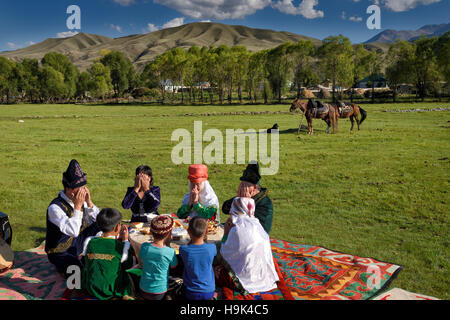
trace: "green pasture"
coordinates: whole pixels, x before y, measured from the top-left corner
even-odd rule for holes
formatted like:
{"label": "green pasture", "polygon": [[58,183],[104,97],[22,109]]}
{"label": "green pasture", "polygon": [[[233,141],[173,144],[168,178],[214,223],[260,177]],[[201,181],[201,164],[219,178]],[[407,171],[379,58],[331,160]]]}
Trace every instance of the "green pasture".
{"label": "green pasture", "polygon": [[[161,187],[162,202],[160,213],[175,212],[188,188],[187,165],[174,165],[171,160],[171,151],[177,143],[170,140],[174,129],[184,128],[192,132],[195,120],[203,120],[203,131],[214,127],[225,134],[226,129],[267,129],[277,122],[280,130],[279,170],[276,175],[263,177],[261,184],[269,189],[274,206],[272,237],[298,243],[323,246],[333,250],[395,263],[405,267],[391,286],[449,300],[450,277],[449,268],[450,112],[389,113],[383,110],[450,107],[450,103],[363,104],[369,115],[359,131],[349,132],[350,124],[348,119],[339,120],[339,133],[332,135],[325,134],[325,122],[314,120],[315,135],[309,137],[303,130],[299,138],[296,134],[301,115],[287,113],[290,105],[173,106],[117,105],[14,105],[0,106],[0,211],[9,214],[13,230],[13,250],[18,251],[35,247],[45,239],[45,218],[47,206],[61,188],[62,173],[72,158],[77,159],[86,173],[93,200],[98,207],[120,207],[127,187],[132,185],[135,167],[146,163],[153,168],[155,183]],[[210,181],[218,196],[220,203],[236,194],[244,165],[209,164]],[[239,112],[271,112],[258,114],[235,114]],[[122,210],[126,219],[131,216],[130,210]]]}

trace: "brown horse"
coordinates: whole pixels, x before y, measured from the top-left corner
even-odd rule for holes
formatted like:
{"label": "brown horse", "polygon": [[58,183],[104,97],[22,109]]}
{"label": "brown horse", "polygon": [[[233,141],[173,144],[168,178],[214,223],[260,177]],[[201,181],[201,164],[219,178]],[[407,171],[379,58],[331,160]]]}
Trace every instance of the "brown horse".
{"label": "brown horse", "polygon": [[[358,130],[360,130],[360,126],[362,123],[367,117],[367,112],[359,106],[353,103],[347,104],[338,101],[337,105],[335,106],[339,111],[339,117],[342,118],[350,118],[351,123],[351,127],[350,131],[351,131],[353,130],[355,119],[358,127]],[[362,117],[360,121],[359,119],[359,115],[360,113]]]}
{"label": "brown horse", "polygon": [[[329,133],[332,126],[333,128],[333,133],[337,132],[337,127],[339,115],[335,106],[328,104],[321,104],[323,103],[316,104],[310,99],[307,101],[303,101],[299,99],[295,99],[291,105],[290,112],[300,109],[305,116],[307,120],[308,124],[308,134],[313,135],[312,119],[321,119],[327,123],[327,127],[326,132]],[[300,133],[301,123],[300,124],[298,132]]]}

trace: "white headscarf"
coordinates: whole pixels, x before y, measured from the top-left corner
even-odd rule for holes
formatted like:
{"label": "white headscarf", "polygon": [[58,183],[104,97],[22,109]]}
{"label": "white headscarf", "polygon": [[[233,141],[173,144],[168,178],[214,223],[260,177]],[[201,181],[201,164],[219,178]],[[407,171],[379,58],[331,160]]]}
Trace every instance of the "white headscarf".
{"label": "white headscarf", "polygon": [[255,212],[255,201],[251,198],[240,197],[236,197],[233,201],[231,206],[230,213],[233,216],[240,212],[245,214],[249,216],[249,217],[253,217]]}
{"label": "white headscarf", "polygon": [[[239,279],[244,288],[250,293],[269,291],[277,287],[276,282],[280,280],[275,269],[269,237],[262,227],[258,219],[250,215],[254,210],[255,204],[253,199],[249,198],[242,198],[236,197],[233,202],[230,212],[235,227],[230,230],[227,241],[221,247],[220,252],[222,256],[228,263]],[[241,212],[244,214],[237,214]]]}
{"label": "white headscarf", "polygon": [[[208,180],[205,180],[205,181],[201,183],[203,184],[202,188],[199,194],[199,203],[204,207],[210,207],[215,205],[217,207],[216,220],[220,221],[220,211],[219,202],[217,197],[215,193]],[[190,181],[189,183],[189,192],[185,195],[183,199],[182,204],[183,205],[189,204],[190,199],[190,195],[192,187],[192,183]],[[196,216],[198,214],[195,212],[193,212],[189,215],[192,217]]]}

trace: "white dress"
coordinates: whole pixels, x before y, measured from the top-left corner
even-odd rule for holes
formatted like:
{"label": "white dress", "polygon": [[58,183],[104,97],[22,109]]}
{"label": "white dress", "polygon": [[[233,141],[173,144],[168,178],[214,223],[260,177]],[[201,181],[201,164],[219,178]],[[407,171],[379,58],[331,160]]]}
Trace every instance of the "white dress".
{"label": "white dress", "polygon": [[[278,275],[275,269],[269,237],[262,227],[258,219],[253,216],[251,218],[248,213],[238,214],[233,213],[233,209],[239,206],[232,206],[231,212],[233,222],[235,225],[230,231],[226,242],[221,247],[220,253],[230,266],[238,278],[245,289],[250,293],[269,291],[278,287],[275,281],[279,281]],[[246,198],[247,202],[254,201],[250,198]]]}

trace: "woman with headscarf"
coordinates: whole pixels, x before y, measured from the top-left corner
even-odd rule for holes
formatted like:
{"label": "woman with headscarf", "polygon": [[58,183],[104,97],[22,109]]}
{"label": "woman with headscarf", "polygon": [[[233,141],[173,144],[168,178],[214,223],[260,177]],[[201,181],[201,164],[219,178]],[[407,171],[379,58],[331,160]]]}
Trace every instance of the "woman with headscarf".
{"label": "woman with headscarf", "polygon": [[230,211],[230,216],[225,225],[225,232],[220,251],[221,256],[232,270],[239,280],[240,283],[247,292],[252,293],[269,291],[277,288],[278,275],[276,271],[272,254],[269,236],[265,231],[259,221],[255,216],[255,202],[252,198],[236,197],[232,203]]}
{"label": "woman with headscarf", "polygon": [[177,214],[178,218],[183,219],[190,217],[200,216],[206,219],[220,221],[219,210],[219,201],[213,189],[208,181],[208,169],[205,165],[202,164],[198,165],[191,165],[189,168],[189,192],[183,197],[182,206],[178,209]]}

